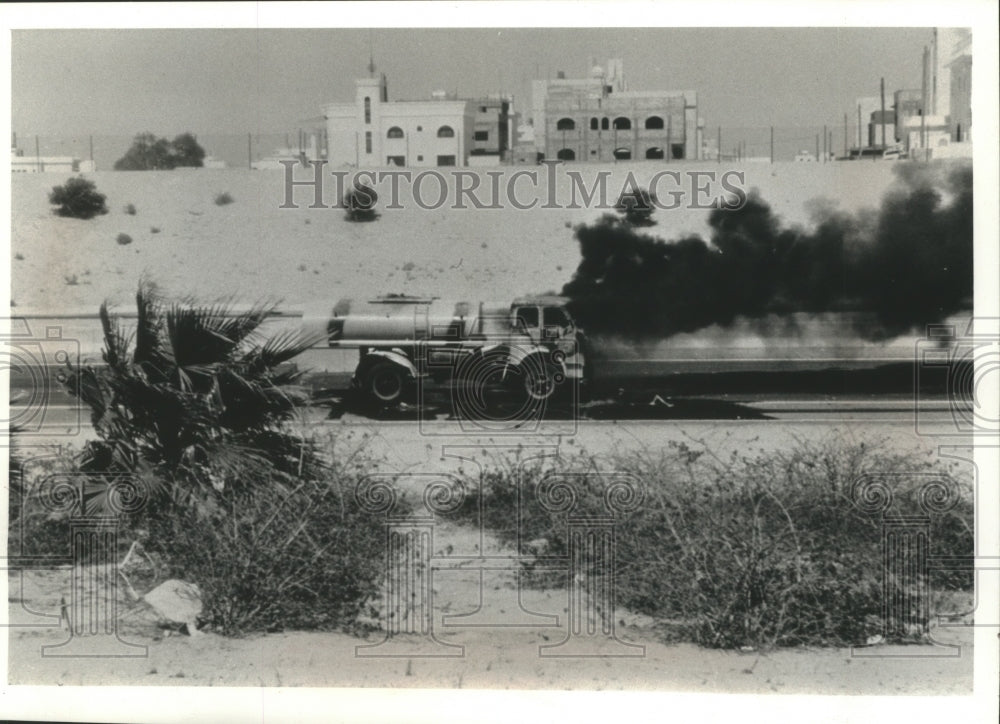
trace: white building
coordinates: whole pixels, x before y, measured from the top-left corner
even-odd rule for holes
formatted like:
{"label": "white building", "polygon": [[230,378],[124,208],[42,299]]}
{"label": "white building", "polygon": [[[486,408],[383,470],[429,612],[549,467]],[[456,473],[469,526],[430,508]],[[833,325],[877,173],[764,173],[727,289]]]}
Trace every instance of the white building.
{"label": "white building", "polygon": [[473,143],[476,109],[472,101],[456,99],[443,92],[436,92],[429,101],[389,101],[385,75],[356,80],[356,99],[350,103],[329,103],[322,107],[327,133],[327,159],[332,166],[346,165],[365,168],[388,166],[430,167],[435,166],[467,166]]}
{"label": "white building", "polygon": [[73,173],[83,170],[93,170],[92,168],[82,169],[80,160],[73,157],[37,156],[24,156],[16,149],[12,149],[11,156],[11,173],[40,173],[44,172]]}

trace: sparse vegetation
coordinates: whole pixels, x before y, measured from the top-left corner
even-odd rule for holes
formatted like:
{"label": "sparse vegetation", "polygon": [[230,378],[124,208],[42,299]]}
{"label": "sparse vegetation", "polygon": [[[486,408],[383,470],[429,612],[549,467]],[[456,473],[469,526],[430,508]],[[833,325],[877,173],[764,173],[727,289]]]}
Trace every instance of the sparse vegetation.
{"label": "sparse vegetation", "polygon": [[[920,485],[929,479],[943,481],[955,492],[954,507],[931,517],[931,555],[959,556],[972,554],[972,492],[942,469],[928,463],[915,465],[905,456],[888,453],[877,441],[850,444],[838,440],[820,444],[800,443],[788,451],[734,455],[728,459],[714,459],[709,448],[672,443],[661,453],[599,460],[587,455],[560,461],[556,476],[567,473],[577,516],[608,516],[605,488],[617,478],[595,474],[599,471],[625,472],[644,486],[644,499],[633,511],[618,516],[616,546],[618,605],[657,618],[668,639],[681,639],[723,648],[863,644],[868,636],[882,633],[882,583],[881,516],[865,511],[858,501],[856,485],[865,473],[877,473],[893,494],[892,520],[919,512]],[[520,470],[510,460],[484,475],[486,525],[507,542],[542,540],[548,556],[567,556],[569,548],[566,514],[549,514],[538,503],[538,492],[552,470],[536,466]],[[972,589],[968,573],[931,572],[930,585],[937,590]],[[535,571],[535,581],[548,584],[565,583],[565,572]],[[922,582],[892,582],[898,593],[913,593]],[[919,639],[919,631],[888,631],[894,639]],[[462,514],[474,520],[476,507],[470,502]],[[517,509],[519,493],[523,504],[520,520],[510,512]]]}
{"label": "sparse vegetation", "polygon": [[136,207],[131,202],[124,207],[124,211],[127,215],[131,215],[133,216],[137,214]]}
{"label": "sparse vegetation", "polygon": [[97,215],[107,213],[106,202],[106,196],[97,191],[94,182],[79,176],[68,179],[64,185],[53,187],[49,197],[49,203],[58,207],[54,212],[61,216],[85,219],[90,219]]}
{"label": "sparse vegetation", "polygon": [[67,286],[76,286],[79,282],[78,277],[75,273],[70,275],[64,275],[64,280]]}
{"label": "sparse vegetation", "polygon": [[624,190],[616,202],[614,208],[624,218],[625,222],[633,226],[643,227],[656,225],[656,221],[652,219],[652,214],[655,209],[655,198],[651,192],[642,188],[636,188],[630,191]]}
{"label": "sparse vegetation", "polygon": [[19,252],[14,255],[14,259],[18,261],[24,260],[26,258]]}
{"label": "sparse vegetation", "polygon": [[189,133],[180,134],[172,141],[162,138],[157,138],[153,133],[145,132],[135,136],[133,143],[124,156],[114,163],[115,170],[166,170],[182,167],[201,167],[206,153],[198,144],[195,136]]}
{"label": "sparse vegetation", "polygon": [[308,396],[297,383],[300,374],[287,363],[316,341],[291,332],[263,341],[257,335],[272,306],[262,304],[240,313],[223,304],[165,303],[150,283],[141,284],[138,292],[136,329],[127,331],[103,304],[100,313],[104,334],[103,367],[73,367],[68,389],[90,407],[97,439],[86,444],[77,461],[77,473],[86,476],[85,512],[107,512],[115,476],[126,472],[138,478],[142,502],[122,523],[169,575],[197,583],[204,597],[204,621],[226,635],[285,628],[333,628],[349,626],[378,590],[384,546],[382,527],[356,506],[351,493],[366,467],[328,460],[313,441],[294,433],[288,425]]}
{"label": "sparse vegetation", "polygon": [[214,203],[218,206],[222,206],[230,204],[234,202],[233,197],[227,192],[221,192],[216,195],[214,199]]}
{"label": "sparse vegetation", "polygon": [[116,239],[117,245],[127,245],[132,243],[132,237],[127,234],[123,233],[119,233]]}
{"label": "sparse vegetation", "polygon": [[360,185],[349,189],[345,195],[343,204],[346,211],[346,220],[354,222],[368,222],[375,221],[379,215],[376,208],[378,199],[378,195],[375,190],[365,185]]}
{"label": "sparse vegetation", "polygon": [[152,234],[156,234],[160,233],[161,229],[158,227],[154,226],[150,228],[150,233]]}

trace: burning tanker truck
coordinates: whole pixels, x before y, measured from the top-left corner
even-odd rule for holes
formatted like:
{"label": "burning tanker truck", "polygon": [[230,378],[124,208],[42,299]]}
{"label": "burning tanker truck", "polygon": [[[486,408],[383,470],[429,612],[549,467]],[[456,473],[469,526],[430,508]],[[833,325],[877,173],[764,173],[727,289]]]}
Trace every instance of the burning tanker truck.
{"label": "burning tanker truck", "polygon": [[547,402],[583,382],[585,371],[583,333],[574,324],[565,307],[566,299],[555,296],[520,298],[507,303],[468,302],[390,294],[365,301],[342,299],[333,306],[305,312],[304,332],[320,340],[319,348],[358,350],[358,358],[349,387],[364,403],[389,408],[414,399],[415,391],[426,384],[449,385],[463,389],[468,396],[486,405],[488,394],[502,393],[509,397]]}
{"label": "burning tanker truck", "polygon": [[[929,344],[943,351],[954,350],[956,331],[970,324],[964,314],[948,318],[940,328],[951,331],[924,341],[909,335],[869,341],[855,331],[871,314],[843,313],[816,316],[800,313],[709,328],[660,340],[650,347],[630,346],[608,335],[585,334],[567,308],[568,299],[560,296],[523,297],[507,303],[445,301],[434,297],[390,295],[364,301],[345,299],[304,310],[304,333],[321,341],[298,361],[308,371],[313,389],[343,388],[350,375],[350,391],[358,402],[383,409],[418,400],[418,393],[444,385],[460,392],[463,414],[490,414],[498,404],[557,405],[607,398],[639,400],[652,394],[698,394],[740,390],[782,392],[913,392],[916,345]],[[928,382],[938,371],[917,368],[921,389],[938,389]],[[341,355],[339,369],[334,370],[332,352],[357,350],[357,360]]]}

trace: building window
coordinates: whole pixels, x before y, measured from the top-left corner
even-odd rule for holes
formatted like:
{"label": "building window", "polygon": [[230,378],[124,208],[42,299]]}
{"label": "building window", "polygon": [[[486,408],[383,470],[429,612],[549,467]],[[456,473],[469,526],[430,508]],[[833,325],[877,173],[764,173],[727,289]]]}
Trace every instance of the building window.
{"label": "building window", "polygon": [[422,130],[422,126],[418,125],[416,130],[419,132],[423,131]]}
{"label": "building window", "polygon": [[657,160],[664,159],[664,152],[663,148],[657,147],[651,147],[646,150],[645,157],[646,159]]}
{"label": "building window", "polygon": [[398,127],[394,126],[388,130],[387,134],[387,138],[392,139],[400,139],[404,137],[404,133],[402,129]]}
{"label": "building window", "polygon": [[570,118],[562,118],[557,121],[556,130],[564,131],[571,130],[575,130],[575,122]]}
{"label": "building window", "polygon": [[664,122],[662,117],[656,116],[649,116],[645,121],[645,129],[650,130],[660,130],[664,129]]}
{"label": "building window", "polygon": [[370,97],[364,97],[364,124],[371,124],[371,102]]}
{"label": "building window", "polygon": [[474,140],[477,141],[484,142],[489,140],[489,131],[475,131],[474,136]]}
{"label": "building window", "polygon": [[613,127],[617,130],[630,130],[632,126],[631,127],[631,122],[628,118],[624,117],[619,117],[614,120]]}
{"label": "building window", "polygon": [[479,109],[480,112],[483,113],[487,112],[487,107],[485,106],[480,106]]}
{"label": "building window", "polygon": [[365,150],[366,154],[372,154],[372,133],[369,131],[365,133]]}
{"label": "building window", "polygon": [[387,156],[387,165],[392,166],[405,166],[405,156]]}
{"label": "building window", "polygon": [[597,154],[597,150],[595,149],[591,149],[590,151],[590,155],[592,156],[596,156]]}
{"label": "building window", "polygon": [[607,117],[603,117],[601,121],[601,129],[604,130],[609,130],[609,120]]}
{"label": "building window", "polygon": [[613,153],[615,160],[628,160],[632,158],[631,150],[629,148],[621,147],[615,149]]}
{"label": "building window", "polygon": [[564,148],[557,152],[557,159],[563,161],[571,161],[575,160],[575,153],[572,149]]}
{"label": "building window", "polygon": [[454,130],[450,126],[444,125],[439,128],[437,132],[437,137],[442,138],[450,138],[454,137]]}
{"label": "building window", "polygon": [[677,144],[671,144],[671,159],[685,159],[685,148],[683,143],[679,143]]}
{"label": "building window", "polygon": [[437,165],[447,167],[456,165],[456,157],[453,155],[437,155]]}
{"label": "building window", "polygon": [[423,155],[418,155],[417,157],[417,161],[420,162],[421,162],[424,160]]}
{"label": "building window", "polygon": [[598,130],[599,126],[599,119],[596,117],[592,117],[590,121],[590,129],[593,130]]}

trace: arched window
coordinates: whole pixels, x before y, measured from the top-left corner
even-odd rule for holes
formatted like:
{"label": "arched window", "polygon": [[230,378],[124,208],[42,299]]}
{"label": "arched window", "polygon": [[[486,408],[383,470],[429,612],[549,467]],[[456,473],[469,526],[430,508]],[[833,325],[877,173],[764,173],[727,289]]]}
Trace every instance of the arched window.
{"label": "arched window", "polygon": [[646,150],[645,157],[647,159],[654,159],[659,160],[664,159],[664,152],[663,148],[657,147],[651,147]]}
{"label": "arched window", "polygon": [[387,134],[387,138],[392,139],[398,139],[404,137],[404,133],[402,129],[398,127],[394,126],[388,130]]}
{"label": "arched window", "polygon": [[645,121],[645,129],[650,130],[662,130],[664,127],[664,122],[662,117],[656,116],[649,116]]}
{"label": "arched window", "polygon": [[613,153],[615,160],[628,160],[632,157],[630,148],[621,147],[615,149]]}
{"label": "arched window", "polygon": [[601,129],[604,130],[609,130],[609,120],[607,117],[603,117],[601,121]]}
{"label": "arched window", "polygon": [[575,160],[575,153],[572,149],[564,148],[557,152],[557,159],[563,161],[571,161]]}
{"label": "arched window", "polygon": [[370,97],[364,97],[364,124],[371,124],[371,102]]}
{"label": "arched window", "polygon": [[574,130],[575,128],[575,122],[570,118],[562,118],[557,121],[556,129],[561,131]]}
{"label": "arched window", "polygon": [[592,117],[590,121],[590,129],[593,130],[598,130],[599,126],[599,119],[596,117]]}
{"label": "arched window", "polygon": [[437,137],[442,138],[450,138],[454,137],[454,130],[450,126],[444,125],[439,128],[437,132]]}
{"label": "arched window", "polygon": [[627,130],[631,129],[631,122],[628,118],[624,117],[619,117],[614,119],[613,126],[616,130]]}

